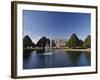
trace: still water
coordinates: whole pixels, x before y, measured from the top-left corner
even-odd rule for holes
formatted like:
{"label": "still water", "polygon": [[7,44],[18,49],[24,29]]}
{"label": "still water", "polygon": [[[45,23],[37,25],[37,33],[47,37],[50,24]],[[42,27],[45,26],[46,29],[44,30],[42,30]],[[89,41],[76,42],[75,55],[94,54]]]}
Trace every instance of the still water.
{"label": "still water", "polygon": [[49,68],[64,67],[70,67],[85,66],[90,66],[91,64],[91,57],[90,52],[86,52],[74,51],[68,51],[58,50],[54,50],[56,51],[52,52],[52,54],[48,54],[48,55],[43,54],[43,51],[28,51],[23,53],[23,69],[29,69],[44,68]]}

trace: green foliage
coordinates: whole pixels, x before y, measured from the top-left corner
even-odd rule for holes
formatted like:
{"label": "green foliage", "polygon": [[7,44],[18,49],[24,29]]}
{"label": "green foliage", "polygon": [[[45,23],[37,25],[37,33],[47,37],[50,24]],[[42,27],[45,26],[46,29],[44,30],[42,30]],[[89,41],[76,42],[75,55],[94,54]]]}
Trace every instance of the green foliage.
{"label": "green foliage", "polygon": [[76,48],[74,47],[80,46],[80,41],[74,32],[68,41],[67,44],[67,46],[71,48]]}
{"label": "green foliage", "polygon": [[79,46],[82,47],[83,43],[83,41],[82,40],[78,40],[80,41]]}
{"label": "green foliage", "polygon": [[41,39],[37,42],[36,46],[39,47],[43,47],[43,48],[47,45],[45,44],[50,44],[50,40],[45,37],[44,37],[40,38]]}
{"label": "green foliage", "polygon": [[90,48],[91,46],[91,36],[89,34],[84,41],[82,46],[85,48]]}
{"label": "green foliage", "polygon": [[56,45],[55,41],[53,39],[52,41],[52,47],[55,47]]}
{"label": "green foliage", "polygon": [[[68,46],[70,48],[79,48],[77,47],[84,48],[90,48],[91,46],[91,37],[89,34],[87,37],[84,41],[83,43],[83,41],[78,39],[77,35],[74,33],[73,33],[68,41],[67,40],[66,46]],[[31,47],[40,47],[44,48],[46,45],[50,46],[50,39],[47,38],[43,36],[44,37],[40,38],[36,45],[32,42],[31,38],[27,35],[23,38],[23,46],[24,48]],[[55,47],[56,45],[55,41],[53,39],[52,41],[52,47]]]}
{"label": "green foliage", "polygon": [[30,37],[27,35],[23,38],[23,46],[24,48],[31,47],[35,47],[35,45],[32,41]]}

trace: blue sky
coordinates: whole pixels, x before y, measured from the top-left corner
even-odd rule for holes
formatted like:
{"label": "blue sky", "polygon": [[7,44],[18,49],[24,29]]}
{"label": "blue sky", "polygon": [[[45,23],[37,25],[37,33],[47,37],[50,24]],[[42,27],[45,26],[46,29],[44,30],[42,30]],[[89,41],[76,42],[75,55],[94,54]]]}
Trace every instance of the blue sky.
{"label": "blue sky", "polygon": [[77,13],[61,12],[55,12],[39,11],[27,10],[23,10],[23,36],[28,35],[31,37],[34,42],[36,42],[40,37],[45,36],[49,38],[61,38],[68,39],[71,35],[72,33],[76,33],[79,39],[85,40],[84,39],[88,36],[86,35],[90,35],[90,28],[91,24],[90,26],[91,15],[88,13]]}

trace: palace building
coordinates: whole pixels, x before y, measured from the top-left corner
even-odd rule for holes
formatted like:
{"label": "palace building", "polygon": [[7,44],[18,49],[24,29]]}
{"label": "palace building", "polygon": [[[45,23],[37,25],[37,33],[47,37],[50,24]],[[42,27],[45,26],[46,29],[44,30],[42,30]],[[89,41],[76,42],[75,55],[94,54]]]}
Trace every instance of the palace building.
{"label": "palace building", "polygon": [[66,45],[67,39],[56,39],[55,42],[57,48],[65,47]]}

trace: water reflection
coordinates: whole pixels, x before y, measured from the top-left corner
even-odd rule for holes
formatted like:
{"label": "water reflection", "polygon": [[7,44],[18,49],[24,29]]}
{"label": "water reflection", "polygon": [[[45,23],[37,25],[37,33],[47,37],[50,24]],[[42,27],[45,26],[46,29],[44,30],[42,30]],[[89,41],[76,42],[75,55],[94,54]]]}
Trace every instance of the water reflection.
{"label": "water reflection", "polygon": [[70,60],[70,61],[73,66],[77,66],[77,63],[81,55],[81,52],[77,51],[72,52],[74,51],[68,51],[65,53],[68,53]]}
{"label": "water reflection", "polygon": [[34,51],[32,50],[23,50],[23,54],[24,52],[23,57],[23,58],[28,59],[30,58],[30,54]]}
{"label": "water reflection", "polygon": [[91,58],[90,53],[85,52],[81,52],[77,51],[79,52],[76,51],[72,52],[74,51],[69,51],[65,52],[67,51],[58,50],[56,51],[54,51],[53,54],[49,55],[45,55],[44,56],[43,51],[30,51],[32,52],[28,53],[29,52],[23,53],[23,69],[27,69],[42,68],[49,68],[64,67],[68,67],[83,66],[90,66],[91,64]]}
{"label": "water reflection", "polygon": [[44,48],[43,50],[36,50],[36,53],[44,53],[45,52]]}
{"label": "water reflection", "polygon": [[85,53],[87,54],[82,53],[80,56],[80,57],[77,64],[81,66],[85,66],[86,65],[91,64],[91,59],[90,61],[91,57],[90,59],[90,54]]}

